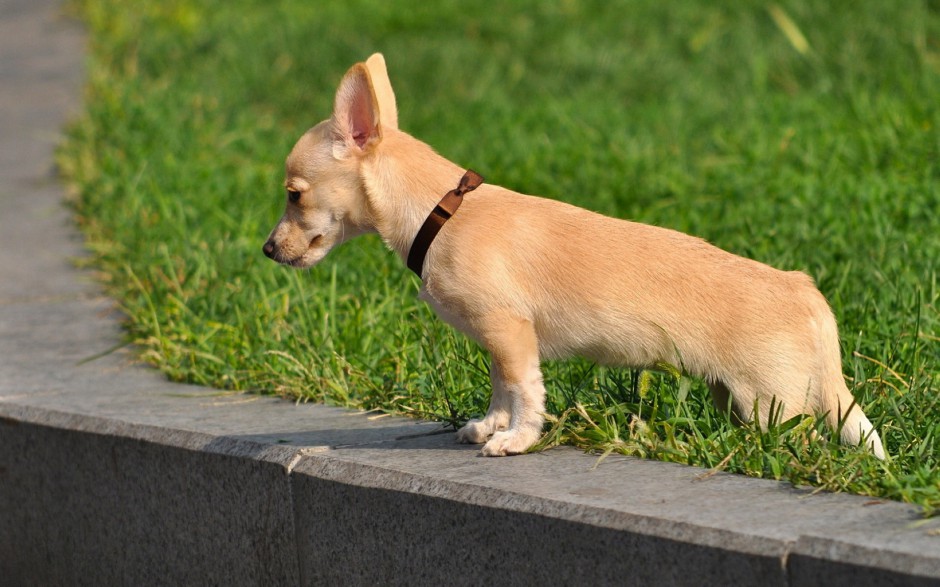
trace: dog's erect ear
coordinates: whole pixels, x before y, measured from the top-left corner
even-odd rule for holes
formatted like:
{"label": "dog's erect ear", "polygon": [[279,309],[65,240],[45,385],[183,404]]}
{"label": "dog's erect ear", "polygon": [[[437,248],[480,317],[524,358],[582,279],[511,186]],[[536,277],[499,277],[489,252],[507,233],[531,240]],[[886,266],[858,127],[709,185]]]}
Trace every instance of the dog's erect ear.
{"label": "dog's erect ear", "polygon": [[398,129],[397,109],[395,97],[387,71],[386,64],[383,55],[375,52],[366,62],[379,108],[381,123],[385,128]]}
{"label": "dog's erect ear", "polygon": [[336,94],[333,115],[339,140],[349,148],[356,147],[364,151],[381,140],[380,115],[378,104],[367,65],[359,62],[348,71],[342,80]]}

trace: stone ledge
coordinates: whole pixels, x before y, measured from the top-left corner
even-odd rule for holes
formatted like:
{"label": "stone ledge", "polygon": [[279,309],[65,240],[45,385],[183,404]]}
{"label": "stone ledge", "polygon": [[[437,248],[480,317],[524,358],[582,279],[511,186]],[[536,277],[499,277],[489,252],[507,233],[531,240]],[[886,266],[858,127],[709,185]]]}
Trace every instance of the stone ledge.
{"label": "stone ledge", "polygon": [[[474,448],[456,444],[434,424],[255,397],[162,397],[177,408],[156,414],[145,397],[133,421],[58,410],[9,400],[0,402],[0,516],[9,521],[0,532],[0,572],[20,583],[102,582],[331,584],[452,583],[636,582],[686,585],[940,584],[940,520],[922,520],[916,507],[846,495],[817,494],[778,483],[722,474],[702,478],[702,469],[617,457],[598,460],[570,448],[504,459],[480,458]],[[50,395],[38,395],[33,403],[50,403]],[[195,429],[193,417],[211,432]],[[246,420],[257,424],[244,433]]]}

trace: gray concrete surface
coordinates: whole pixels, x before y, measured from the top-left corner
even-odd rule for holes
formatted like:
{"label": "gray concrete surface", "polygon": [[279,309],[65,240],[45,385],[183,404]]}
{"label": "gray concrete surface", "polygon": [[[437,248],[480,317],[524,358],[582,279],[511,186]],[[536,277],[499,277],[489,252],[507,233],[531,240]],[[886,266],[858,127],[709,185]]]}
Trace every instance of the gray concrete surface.
{"label": "gray concrete surface", "polygon": [[504,584],[569,583],[687,585],[940,585],[940,520],[923,520],[915,507],[854,496],[816,494],[777,483],[613,456],[603,461],[566,449],[508,459],[484,459],[433,424],[174,384],[137,362],[126,348],[86,362],[120,342],[119,318],[112,303],[69,260],[83,253],[54,176],[50,154],[68,114],[77,110],[82,70],[82,37],[78,28],[62,18],[53,0],[5,0],[0,6],[0,585],[110,584]]}

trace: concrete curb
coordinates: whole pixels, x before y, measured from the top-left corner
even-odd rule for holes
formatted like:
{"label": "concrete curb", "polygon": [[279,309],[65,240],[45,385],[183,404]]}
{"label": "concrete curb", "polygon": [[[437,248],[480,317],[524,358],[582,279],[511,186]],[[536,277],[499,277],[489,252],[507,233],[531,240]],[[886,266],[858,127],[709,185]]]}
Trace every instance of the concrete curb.
{"label": "concrete curb", "polygon": [[[241,396],[218,399],[163,397],[177,409],[135,417],[103,417],[10,401],[0,402],[0,475],[0,511],[7,522],[0,529],[0,569],[14,584],[101,583],[349,584],[390,583],[527,584],[582,581],[690,585],[936,584],[940,575],[939,520],[922,520],[916,507],[846,495],[817,494],[776,483],[723,474],[705,477],[695,468],[611,456],[598,466],[595,459],[566,448],[520,458],[483,459],[432,424],[392,418],[371,419],[367,414],[261,398],[245,405]],[[119,387],[88,393],[121,394]],[[203,426],[186,425],[196,413]],[[252,428],[245,417],[265,422]],[[37,404],[56,401],[47,394]]]}
{"label": "concrete curb", "polygon": [[642,583],[688,585],[940,585],[940,520],[922,520],[916,507],[852,496],[817,494],[775,483],[722,474],[706,477],[696,468],[612,457],[602,461],[569,449],[507,459],[479,459],[474,448],[458,445],[435,424],[171,384],[122,350],[84,362],[114,346],[121,336],[112,305],[67,261],[82,252],[50,172],[50,152],[66,114],[77,105],[82,36],[59,18],[54,0],[13,0],[5,4],[0,26],[0,289],[0,572],[4,584],[427,584]]}

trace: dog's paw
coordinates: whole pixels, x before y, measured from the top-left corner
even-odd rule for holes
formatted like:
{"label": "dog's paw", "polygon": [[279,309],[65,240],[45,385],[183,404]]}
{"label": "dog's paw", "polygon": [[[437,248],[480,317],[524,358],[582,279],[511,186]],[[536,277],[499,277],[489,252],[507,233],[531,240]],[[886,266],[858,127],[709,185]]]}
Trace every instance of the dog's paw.
{"label": "dog's paw", "polygon": [[534,434],[518,430],[497,431],[487,443],[482,447],[481,454],[484,456],[505,456],[519,454],[523,453],[536,443],[539,437],[538,433]]}
{"label": "dog's paw", "polygon": [[487,441],[487,438],[493,433],[493,429],[483,420],[471,420],[464,426],[457,431],[456,438],[458,442],[466,444],[481,444]]}

